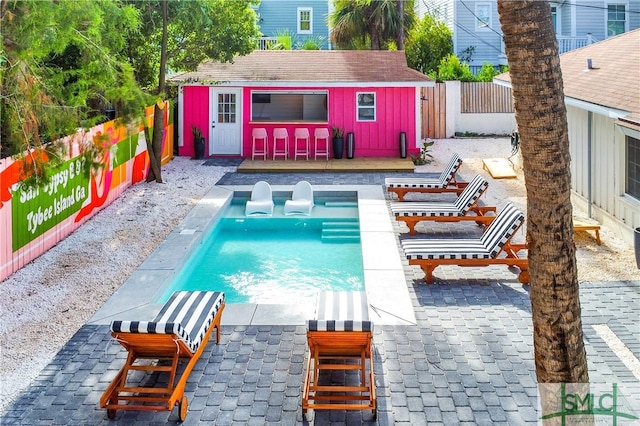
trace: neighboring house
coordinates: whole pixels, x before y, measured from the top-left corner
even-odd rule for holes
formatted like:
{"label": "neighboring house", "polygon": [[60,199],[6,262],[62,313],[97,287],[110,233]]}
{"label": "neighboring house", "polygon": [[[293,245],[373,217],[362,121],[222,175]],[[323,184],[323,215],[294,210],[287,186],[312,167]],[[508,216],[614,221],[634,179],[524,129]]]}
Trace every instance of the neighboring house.
{"label": "neighboring house", "polygon": [[[507,65],[496,0],[421,0],[416,2],[416,7],[419,17],[429,14],[445,22],[453,34],[454,53],[464,59],[467,53],[470,53],[469,65],[475,73],[486,62],[498,65]],[[583,0],[563,1],[551,2],[552,16],[556,30],[560,54],[624,32],[640,28],[640,0]]]}
{"label": "neighboring house", "polygon": [[318,41],[321,49],[329,49],[329,30],[327,22],[327,18],[329,11],[329,0],[301,0],[297,1],[285,0],[261,0],[260,5],[253,7],[258,15],[258,24],[263,37],[260,42],[259,49],[266,49],[271,44],[277,41],[277,36],[286,31],[293,36],[292,49],[301,48],[305,41],[310,40]]}
{"label": "neighboring house", "polygon": [[[633,244],[633,230],[640,225],[640,28],[564,54],[560,56],[570,141],[571,165],[571,180],[574,202],[588,212],[591,217],[619,232],[627,242]],[[509,74],[502,74],[493,81],[510,85]]]}
{"label": "neighboring house", "polygon": [[194,151],[191,126],[195,125],[202,130],[206,140],[206,156],[225,155],[251,157],[252,131],[255,127],[266,128],[272,145],[273,128],[286,127],[292,144],[295,127],[307,127],[312,135],[316,127],[340,126],[355,136],[356,155],[360,157],[394,157],[399,155],[399,132],[405,132],[410,152],[417,152],[420,138],[420,88],[435,85],[427,76],[407,67],[404,51],[274,50],[257,50],[248,55],[236,57],[233,63],[206,62],[200,65],[196,71],[177,75],[168,79],[169,83],[179,85],[178,111],[179,133],[179,155],[192,156]]}

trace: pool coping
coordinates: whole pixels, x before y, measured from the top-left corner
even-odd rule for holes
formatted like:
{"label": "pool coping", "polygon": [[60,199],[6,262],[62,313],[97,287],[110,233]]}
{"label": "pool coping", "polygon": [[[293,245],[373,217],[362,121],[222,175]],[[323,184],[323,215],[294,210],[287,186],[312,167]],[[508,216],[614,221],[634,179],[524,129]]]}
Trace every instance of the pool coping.
{"label": "pool coping", "polygon": [[[205,235],[216,222],[237,191],[251,191],[252,186],[244,185],[232,186],[213,186],[167,237],[163,243],[143,262],[89,320],[88,324],[100,325],[109,324],[114,320],[147,320],[153,318],[161,308],[161,304],[149,302],[158,299]],[[407,285],[395,235],[382,186],[378,185],[314,185],[314,192],[327,193],[350,191],[357,193],[358,201],[365,288],[369,302],[370,317],[376,325],[400,325],[415,324],[416,320]],[[306,320],[312,318],[316,306],[310,302],[293,304],[226,304],[221,325],[304,325]],[[294,185],[273,185],[273,192],[291,192]]]}

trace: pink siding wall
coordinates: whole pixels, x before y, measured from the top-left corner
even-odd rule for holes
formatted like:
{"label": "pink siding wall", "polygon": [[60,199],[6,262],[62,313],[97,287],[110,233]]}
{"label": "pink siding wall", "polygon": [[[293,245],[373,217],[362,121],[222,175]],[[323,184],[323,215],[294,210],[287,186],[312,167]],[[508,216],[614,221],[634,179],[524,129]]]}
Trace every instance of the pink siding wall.
{"label": "pink siding wall", "polygon": [[[330,89],[329,98],[329,104],[330,123],[339,125],[345,128],[345,132],[354,132],[356,146],[355,155],[365,157],[392,157],[399,156],[399,135],[402,131],[406,132],[408,145],[412,147],[416,147],[415,88],[336,88]],[[358,122],[356,115],[356,97],[358,92],[376,92],[376,122]]]}
{"label": "pink siding wall", "polygon": [[184,141],[183,145],[179,149],[180,156],[186,156],[195,157],[194,140],[192,130],[192,124],[200,129],[205,139],[205,157],[209,156],[208,148],[209,130],[209,113],[210,103],[209,96],[210,88],[207,86],[185,86],[183,94],[183,112],[184,116],[180,118]]}
{"label": "pink siding wall", "polygon": [[[345,128],[345,134],[353,131],[355,140],[355,157],[399,157],[399,133],[405,131],[410,153],[417,152],[416,131],[416,88],[411,87],[391,88],[368,87],[360,88],[328,88],[328,110],[329,121],[325,123],[251,123],[251,92],[255,90],[277,91],[272,87],[252,87],[243,89],[242,103],[243,113],[243,133],[242,149],[243,157],[251,157],[252,129],[256,127],[266,127],[270,140],[270,152],[272,147],[272,137],[274,127],[286,127],[290,137],[290,150],[293,145],[294,128],[302,126],[307,127],[312,135],[311,146],[313,152],[313,132],[316,127],[324,127],[339,126]],[[180,149],[180,155],[194,155],[191,127],[192,123],[201,126],[203,133],[208,123],[209,97],[208,88],[199,86],[185,86],[184,91],[184,145]],[[376,110],[377,114],[375,122],[356,122],[356,96],[357,92],[376,92]],[[327,90],[323,87],[308,87],[302,88],[288,87],[283,90]]]}

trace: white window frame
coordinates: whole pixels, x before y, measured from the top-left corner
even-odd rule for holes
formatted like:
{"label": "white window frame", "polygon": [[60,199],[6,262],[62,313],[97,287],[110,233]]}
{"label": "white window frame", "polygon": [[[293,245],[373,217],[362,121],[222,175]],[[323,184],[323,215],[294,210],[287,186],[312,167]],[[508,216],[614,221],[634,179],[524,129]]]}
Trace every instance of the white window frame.
{"label": "white window frame", "polygon": [[[629,135],[625,135],[625,149],[624,158],[625,163],[624,168],[625,172],[624,177],[624,193],[628,196],[640,202],[640,194],[636,193],[632,194],[628,192],[629,188],[629,184],[630,176],[629,168],[631,161],[629,158],[629,147],[631,142],[630,139],[632,138],[637,141],[640,141],[640,139]],[[636,180],[639,177],[635,176]]]}
{"label": "white window frame", "polygon": [[[313,8],[309,7],[297,7],[297,34],[313,34]],[[309,30],[302,30],[302,23],[307,21],[303,21],[302,16],[303,13],[309,13],[309,20],[308,18],[309,25]]]}
{"label": "white window frame", "polygon": [[[377,92],[356,92],[356,122],[376,122],[377,116]],[[373,105],[360,105],[359,99],[361,95],[371,95],[373,98]],[[361,118],[361,113],[360,115],[361,110],[368,110],[373,109],[373,118]]]}
{"label": "white window frame", "polygon": [[552,9],[552,17],[554,14],[554,8],[555,10],[555,27],[554,29],[556,33],[556,35],[562,35],[562,14],[560,4],[556,3],[550,3],[550,5]]}
{"label": "white window frame", "polygon": [[[475,19],[475,31],[484,31],[492,28],[492,3],[476,3],[475,6],[474,21]],[[481,15],[485,15],[484,14],[483,10],[486,10],[486,17]],[[481,18],[486,18],[488,22],[486,22]]]}
{"label": "white window frame", "polygon": [[605,18],[604,16],[605,24],[605,32],[606,38],[613,37],[609,33],[609,6],[624,6],[624,28],[623,32],[629,32],[629,3],[625,1],[610,1],[605,4]]}

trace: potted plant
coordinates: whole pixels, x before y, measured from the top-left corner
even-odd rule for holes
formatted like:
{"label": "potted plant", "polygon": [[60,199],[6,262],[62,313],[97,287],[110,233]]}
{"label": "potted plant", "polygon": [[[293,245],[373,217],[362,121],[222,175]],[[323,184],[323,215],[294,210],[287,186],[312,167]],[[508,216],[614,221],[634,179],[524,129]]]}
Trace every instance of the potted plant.
{"label": "potted plant", "polygon": [[332,126],[332,138],[333,136],[332,142],[334,157],[336,159],[341,159],[343,155],[344,147],[344,128],[337,126]]}
{"label": "potted plant", "polygon": [[204,158],[205,144],[205,140],[200,129],[193,125],[192,126],[192,131],[194,140],[195,156],[196,159],[200,159]]}

